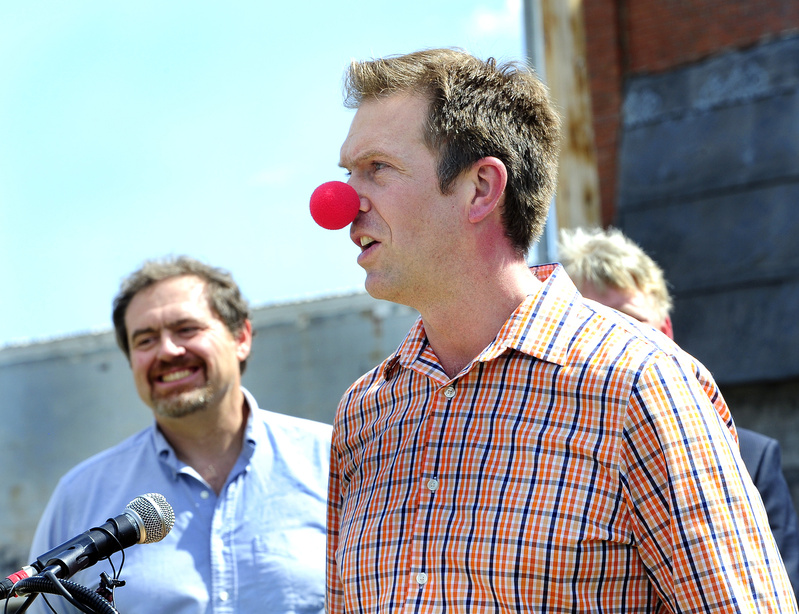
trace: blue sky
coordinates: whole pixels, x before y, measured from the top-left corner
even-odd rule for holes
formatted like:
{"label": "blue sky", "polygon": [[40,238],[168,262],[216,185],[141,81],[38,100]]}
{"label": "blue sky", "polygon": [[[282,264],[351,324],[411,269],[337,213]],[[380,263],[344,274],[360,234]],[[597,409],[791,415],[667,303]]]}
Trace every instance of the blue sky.
{"label": "blue sky", "polygon": [[342,107],[341,80],[350,58],[363,59],[439,46],[459,46],[483,58],[522,59],[523,51],[521,0],[406,0],[400,3],[319,0],[311,2],[144,0],[134,2],[29,0],[0,5],[0,313],[0,346],[110,328],[110,304],[122,278],[148,258],[184,253],[230,270],[254,306],[362,289],[363,275],[346,231],[325,231],[314,224],[308,212],[308,198],[318,183],[345,177],[336,161],[354,111]]}

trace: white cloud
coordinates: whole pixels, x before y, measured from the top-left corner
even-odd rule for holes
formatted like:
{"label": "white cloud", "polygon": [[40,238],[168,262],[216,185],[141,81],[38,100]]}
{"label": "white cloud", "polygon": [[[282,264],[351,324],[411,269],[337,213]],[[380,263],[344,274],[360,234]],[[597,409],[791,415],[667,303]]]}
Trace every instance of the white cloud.
{"label": "white cloud", "polygon": [[469,30],[474,37],[493,37],[499,35],[506,35],[518,37],[520,29],[521,13],[521,0],[505,0],[504,6],[499,8],[484,6],[477,7],[473,12],[469,21]]}

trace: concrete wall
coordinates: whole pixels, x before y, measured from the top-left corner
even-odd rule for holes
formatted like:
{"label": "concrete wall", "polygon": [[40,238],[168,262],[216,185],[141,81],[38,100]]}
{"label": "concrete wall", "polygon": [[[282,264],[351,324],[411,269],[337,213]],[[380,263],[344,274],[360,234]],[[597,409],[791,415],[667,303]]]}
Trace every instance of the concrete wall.
{"label": "concrete wall", "polygon": [[674,329],[676,341],[707,365],[720,385],[737,423],[780,440],[783,454],[783,468],[799,509],[799,328],[796,323],[799,296],[799,42],[796,34],[740,50],[731,51],[666,72],[631,77],[627,84],[619,161],[617,226],[637,242],[663,267],[675,297]]}
{"label": "concrete wall", "polygon": [[796,324],[796,307],[799,302],[799,77],[799,35],[714,58],[677,71],[632,79],[625,99],[624,132],[620,159],[618,225],[662,265],[675,295],[674,327],[677,341],[709,367],[720,384],[737,385],[799,378],[799,328]]}
{"label": "concrete wall", "polygon": [[[29,545],[39,517],[59,477],[77,463],[151,423],[151,411],[139,400],[125,358],[116,346],[111,331],[13,347],[0,348],[0,388],[3,392],[0,458],[6,471],[0,490],[0,515],[4,529],[0,534],[0,577],[5,577],[27,563]],[[253,310],[253,323],[256,333],[253,350],[243,381],[263,408],[332,423],[337,401],[352,382],[396,349],[418,314],[410,309],[373,299],[364,293],[298,303],[265,307]]]}

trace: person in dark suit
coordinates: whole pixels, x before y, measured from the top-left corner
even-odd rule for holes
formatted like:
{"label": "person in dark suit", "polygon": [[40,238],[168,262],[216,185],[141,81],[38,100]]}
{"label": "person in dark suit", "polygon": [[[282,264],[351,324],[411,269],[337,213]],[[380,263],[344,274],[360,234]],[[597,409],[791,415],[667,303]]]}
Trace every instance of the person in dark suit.
{"label": "person in dark suit", "polygon": [[797,515],[790,497],[790,491],[781,468],[781,450],[777,440],[757,432],[738,427],[739,444],[741,456],[748,471],[763,500],[769,519],[769,524],[776,541],[795,591],[799,588],[799,532]]}
{"label": "person in dark suit", "polygon": [[[615,309],[639,321],[650,325],[673,339],[671,316],[672,302],[662,270],[641,248],[617,229],[561,229],[559,245],[560,261],[583,296]],[[763,501],[771,529],[795,592],[799,596],[799,523],[788,485],[781,468],[781,452],[778,440],[748,429],[736,427],[741,457]]]}

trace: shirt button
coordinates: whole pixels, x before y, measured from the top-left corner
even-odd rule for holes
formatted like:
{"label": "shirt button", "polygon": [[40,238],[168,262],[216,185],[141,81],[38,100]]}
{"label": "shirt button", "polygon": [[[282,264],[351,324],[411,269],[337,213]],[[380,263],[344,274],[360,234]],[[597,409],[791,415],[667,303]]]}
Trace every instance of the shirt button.
{"label": "shirt button", "polygon": [[436,478],[432,478],[428,480],[427,484],[427,488],[431,491],[436,491],[439,486],[439,482]]}
{"label": "shirt button", "polygon": [[211,496],[210,495],[209,491],[205,490],[204,490],[200,492],[200,497],[203,499],[207,499]]}
{"label": "shirt button", "polygon": [[229,596],[228,592],[223,590],[219,594],[219,599],[222,601],[227,601],[229,597]]}
{"label": "shirt button", "polygon": [[416,575],[416,580],[419,585],[424,585],[427,581],[428,578],[426,573],[422,572],[421,572]]}
{"label": "shirt button", "polygon": [[453,386],[449,386],[445,389],[444,394],[445,396],[450,399],[454,397],[456,393],[455,387]]}

